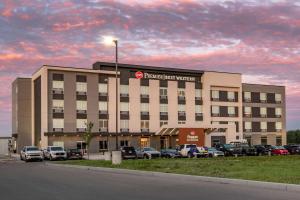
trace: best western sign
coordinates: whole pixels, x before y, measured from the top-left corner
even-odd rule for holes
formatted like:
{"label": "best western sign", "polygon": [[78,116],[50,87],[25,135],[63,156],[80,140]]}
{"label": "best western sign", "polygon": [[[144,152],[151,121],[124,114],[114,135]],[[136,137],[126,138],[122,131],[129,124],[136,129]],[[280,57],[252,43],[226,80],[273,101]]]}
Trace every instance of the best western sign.
{"label": "best western sign", "polygon": [[175,81],[184,81],[195,82],[197,80],[196,77],[190,76],[185,76],[174,74],[176,75],[171,74],[161,73],[154,73],[138,71],[136,72],[135,73],[135,77],[138,79],[143,79],[141,78],[148,79],[164,80]]}

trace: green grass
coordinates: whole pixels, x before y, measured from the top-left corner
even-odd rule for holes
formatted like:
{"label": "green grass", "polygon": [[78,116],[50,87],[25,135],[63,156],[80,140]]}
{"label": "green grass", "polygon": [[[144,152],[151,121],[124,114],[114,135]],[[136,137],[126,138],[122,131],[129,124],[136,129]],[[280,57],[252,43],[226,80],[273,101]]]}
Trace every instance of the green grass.
{"label": "green grass", "polygon": [[300,156],[274,156],[270,157],[266,156],[261,156],[259,157],[240,157],[236,158],[232,157],[219,158],[187,159],[189,158],[179,159],[164,159],[142,160],[124,160],[121,165],[112,165],[110,161],[92,160],[77,160],[57,162],[57,163],[98,167],[118,168],[160,172],[204,176],[219,177],[241,179],[285,183],[300,184]]}

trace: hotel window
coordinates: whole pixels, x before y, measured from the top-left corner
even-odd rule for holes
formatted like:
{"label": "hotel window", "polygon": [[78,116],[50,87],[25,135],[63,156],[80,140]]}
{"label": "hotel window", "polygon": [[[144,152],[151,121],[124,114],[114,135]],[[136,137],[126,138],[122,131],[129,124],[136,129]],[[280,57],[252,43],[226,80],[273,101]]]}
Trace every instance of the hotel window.
{"label": "hotel window", "polygon": [[267,130],[267,122],[260,122],[261,130],[262,132],[266,132]]}
{"label": "hotel window", "polygon": [[52,100],[52,104],[54,105],[52,105],[54,109],[63,109],[64,107],[64,100]]}
{"label": "hotel window", "polygon": [[282,101],[282,95],[280,94],[275,94],[275,100],[278,104],[279,103]]}
{"label": "hotel window", "polygon": [[233,91],[229,91],[228,94],[228,100],[232,101],[235,100],[235,93]]}
{"label": "hotel window", "polygon": [[202,97],[202,90],[200,89],[195,89],[195,97],[201,99]]}
{"label": "hotel window", "polygon": [[251,116],[252,112],[251,107],[244,107],[244,114],[247,116]]}
{"label": "hotel window", "polygon": [[218,100],[219,98],[219,91],[216,90],[212,90],[212,99],[214,100]]}
{"label": "hotel window", "polygon": [[98,103],[99,107],[99,111],[107,111],[108,109],[108,103],[106,102],[101,101],[99,102]]}
{"label": "hotel window", "polygon": [[276,107],[275,112],[276,117],[281,117],[282,115],[282,109],[281,108],[277,108]]}
{"label": "hotel window", "polygon": [[220,112],[220,107],[218,106],[212,106],[212,115],[215,116],[213,115],[218,116],[219,116]]}
{"label": "hotel window", "polygon": [[129,93],[129,85],[120,85],[120,94],[123,95],[128,95]]}
{"label": "hotel window", "polygon": [[179,104],[178,107],[178,112],[185,112],[186,111],[185,104]]}
{"label": "hotel window", "polygon": [[147,86],[141,86],[140,89],[141,95],[149,95],[149,87]]}
{"label": "hotel window", "polygon": [[267,94],[265,93],[260,93],[260,101],[262,102],[266,102],[267,98]]}
{"label": "hotel window", "polygon": [[106,119],[100,119],[99,122],[99,130],[102,131],[107,131],[108,125],[108,120]]}
{"label": "hotel window", "polygon": [[168,121],[160,121],[160,127],[162,127],[164,125],[168,125]]}
{"label": "hotel window", "polygon": [[76,122],[76,128],[79,129],[86,129],[87,119],[77,119]]}
{"label": "hotel window", "polygon": [[87,83],[85,82],[76,82],[76,92],[81,92],[86,93],[87,91]]}
{"label": "hotel window", "polygon": [[276,146],[281,146],[282,144],[282,137],[280,136],[276,136]]}
{"label": "hotel window", "polygon": [[202,105],[195,105],[195,113],[203,113],[203,111],[202,108],[203,110]]}
{"label": "hotel window", "polygon": [[186,121],[178,121],[178,124],[186,124]]}
{"label": "hotel window", "polygon": [[63,129],[64,127],[64,119],[53,119],[53,129]]}
{"label": "hotel window", "polygon": [[215,125],[219,125],[221,123],[218,121],[212,121],[211,124]]}
{"label": "hotel window", "polygon": [[168,104],[160,104],[160,112],[163,113],[168,113]]}
{"label": "hotel window", "polygon": [[262,136],[261,139],[261,145],[267,145],[267,137],[266,136]]}
{"label": "hotel window", "polygon": [[99,150],[104,150],[108,149],[108,145],[106,140],[102,141],[99,141]]}
{"label": "hotel window", "polygon": [[101,94],[107,94],[108,92],[108,85],[103,83],[99,83],[98,86],[98,92]]}
{"label": "hotel window", "polygon": [[129,129],[129,120],[120,120],[120,128],[123,129]]}
{"label": "hotel window", "polygon": [[244,100],[247,101],[251,101],[251,92],[244,92]]}
{"label": "hotel window", "polygon": [[168,90],[167,87],[160,87],[160,96],[167,96],[168,95],[168,91],[167,93]]}
{"label": "hotel window", "polygon": [[129,143],[128,140],[122,140],[121,139],[120,144],[121,147],[128,146]]}
{"label": "hotel window", "polygon": [[260,113],[261,117],[266,117],[267,115],[267,108],[265,107],[260,107]]}
{"label": "hotel window", "polygon": [[120,111],[127,112],[129,112],[129,103],[127,102],[120,102]]}
{"label": "hotel window", "polygon": [[245,130],[247,131],[251,131],[252,129],[252,122],[245,122]]}
{"label": "hotel window", "polygon": [[149,103],[141,103],[141,112],[149,112]]}
{"label": "hotel window", "polygon": [[76,101],[76,109],[79,110],[86,111],[87,109],[87,101]]}
{"label": "hotel window", "polygon": [[185,89],[183,88],[178,88],[178,96],[181,97],[185,97]]}
{"label": "hotel window", "polygon": [[231,106],[229,106],[228,109],[228,115],[231,116],[235,116],[236,112],[235,114],[235,107]]}
{"label": "hotel window", "polygon": [[141,129],[149,129],[149,120],[141,120]]}
{"label": "hotel window", "polygon": [[63,90],[64,88],[64,81],[52,81],[52,88],[54,89]]}
{"label": "hotel window", "polygon": [[276,122],[275,127],[276,127],[276,131],[281,131],[282,129],[282,123],[280,122]]}

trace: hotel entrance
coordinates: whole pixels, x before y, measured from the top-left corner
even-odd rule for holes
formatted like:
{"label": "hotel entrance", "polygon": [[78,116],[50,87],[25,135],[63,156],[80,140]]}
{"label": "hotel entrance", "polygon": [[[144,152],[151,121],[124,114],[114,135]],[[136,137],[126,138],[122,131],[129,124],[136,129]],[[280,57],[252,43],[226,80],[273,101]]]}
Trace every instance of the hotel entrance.
{"label": "hotel entrance", "polygon": [[140,142],[140,146],[141,148],[146,147],[150,147],[150,138],[148,137],[141,137]]}
{"label": "hotel entrance", "polygon": [[160,137],[160,149],[165,149],[169,148],[170,144],[169,146],[169,137]]}

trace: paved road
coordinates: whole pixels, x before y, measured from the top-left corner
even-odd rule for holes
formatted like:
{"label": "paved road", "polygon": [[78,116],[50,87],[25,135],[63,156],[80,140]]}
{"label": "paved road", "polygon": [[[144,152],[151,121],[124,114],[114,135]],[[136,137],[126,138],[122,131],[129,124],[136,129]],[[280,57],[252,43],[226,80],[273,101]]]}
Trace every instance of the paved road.
{"label": "paved road", "polygon": [[8,162],[0,162],[0,200],[33,200],[38,199],[49,200],[113,200],[117,199],[128,200],[169,200],[199,199],[208,200],[212,199],[233,200],[287,200],[299,200],[299,193],[293,192],[286,192],[226,184],[192,181],[188,179],[178,179],[171,177],[167,179],[158,177],[122,174],[114,174],[105,172],[91,171],[80,169],[66,168],[51,166],[36,162],[31,163],[27,163],[20,161],[12,161]]}

